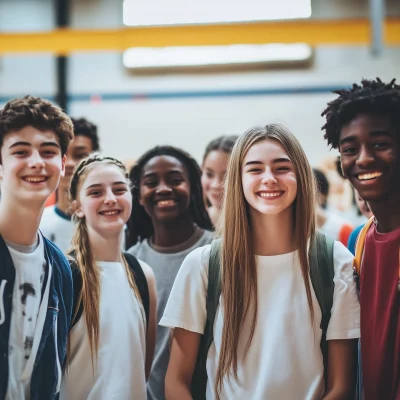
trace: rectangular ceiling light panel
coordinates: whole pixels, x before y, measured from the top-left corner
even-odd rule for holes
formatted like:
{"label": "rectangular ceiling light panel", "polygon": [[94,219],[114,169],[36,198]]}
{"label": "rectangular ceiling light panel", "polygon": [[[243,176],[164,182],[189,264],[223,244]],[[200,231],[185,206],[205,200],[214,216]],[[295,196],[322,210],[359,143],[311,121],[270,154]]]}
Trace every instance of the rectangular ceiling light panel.
{"label": "rectangular ceiling light panel", "polygon": [[197,24],[229,22],[254,21],[283,19],[308,18],[311,16],[311,7],[310,0],[220,0],[124,0],[123,7],[123,21],[125,25],[136,26],[171,25],[188,24]]}

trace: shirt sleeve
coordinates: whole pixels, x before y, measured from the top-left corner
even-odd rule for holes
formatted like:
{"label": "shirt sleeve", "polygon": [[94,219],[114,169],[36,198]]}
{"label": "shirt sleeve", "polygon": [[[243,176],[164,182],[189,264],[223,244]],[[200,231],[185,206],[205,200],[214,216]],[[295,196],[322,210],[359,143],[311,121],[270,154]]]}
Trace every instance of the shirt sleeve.
{"label": "shirt sleeve", "polygon": [[335,241],[334,246],[334,268],[335,272],[334,281],[334,289],[333,304],[331,312],[331,317],[327,332],[327,340],[350,339],[360,338],[360,307],[357,293],[356,284],[353,277],[353,256],[349,251],[342,243]]}
{"label": "shirt sleeve", "polygon": [[193,332],[203,334],[206,322],[206,301],[208,281],[208,263],[210,251],[210,244],[196,249],[187,255],[181,266],[178,273],[171,291],[160,325],[171,328],[181,328]]}

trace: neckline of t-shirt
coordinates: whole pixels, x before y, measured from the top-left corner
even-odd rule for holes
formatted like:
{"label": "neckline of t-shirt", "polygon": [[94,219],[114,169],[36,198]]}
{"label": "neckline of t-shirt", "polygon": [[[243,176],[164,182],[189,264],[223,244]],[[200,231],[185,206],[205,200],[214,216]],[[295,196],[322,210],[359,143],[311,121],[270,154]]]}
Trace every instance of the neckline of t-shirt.
{"label": "neckline of t-shirt", "polygon": [[18,253],[23,254],[30,255],[36,252],[41,245],[42,239],[40,234],[38,232],[37,237],[37,241],[35,244],[26,246],[27,245],[21,245],[8,241],[4,239],[4,241],[9,249],[10,249]]}
{"label": "neckline of t-shirt", "polygon": [[105,266],[122,265],[122,262],[116,261],[98,261],[97,259],[96,263],[100,266]]}
{"label": "neckline of t-shirt", "polygon": [[209,231],[205,230],[203,230],[202,234],[199,238],[192,246],[178,252],[172,253],[168,253],[160,252],[156,250],[150,245],[149,240],[150,239],[146,239],[141,243],[144,245],[152,252],[158,255],[162,255],[164,257],[174,257],[190,252],[198,247],[199,242],[200,242]]}
{"label": "neckline of t-shirt", "polygon": [[263,255],[256,255],[256,258],[261,261],[268,261],[276,263],[277,261],[282,262],[287,262],[289,259],[294,258],[298,256],[298,250],[296,250],[291,252],[277,255],[261,256]]}
{"label": "neckline of t-shirt", "polygon": [[160,253],[173,254],[179,253],[186,250],[186,249],[190,248],[198,242],[202,236],[204,230],[199,227],[196,224],[194,233],[185,241],[177,245],[176,245],[169,247],[159,246],[152,243],[152,238],[149,238],[148,241],[149,246],[153,248],[156,251]]}
{"label": "neckline of t-shirt", "polygon": [[54,208],[54,212],[61,218],[65,220],[70,221],[72,220],[72,216],[64,212],[59,208],[55,205]]}
{"label": "neckline of t-shirt", "polygon": [[383,233],[379,232],[378,231],[375,222],[373,225],[372,233],[374,240],[383,242],[398,238],[400,235],[400,227],[390,232]]}

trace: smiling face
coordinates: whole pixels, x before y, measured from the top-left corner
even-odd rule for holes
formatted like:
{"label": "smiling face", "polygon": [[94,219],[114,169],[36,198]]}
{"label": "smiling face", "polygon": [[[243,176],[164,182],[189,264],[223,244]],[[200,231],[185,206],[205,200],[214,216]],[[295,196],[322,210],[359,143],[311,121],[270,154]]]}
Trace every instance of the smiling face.
{"label": "smiling face", "polygon": [[140,203],[144,208],[153,221],[170,221],[178,218],[189,212],[190,198],[190,187],[188,171],[184,165],[175,157],[163,155],[154,157],[147,162],[143,168],[140,183]]}
{"label": "smiling face", "polygon": [[77,135],[70,143],[66,153],[65,174],[63,178],[60,181],[59,189],[61,190],[68,191],[71,178],[77,166],[81,160],[88,157],[92,153],[93,149],[93,145],[92,141],[89,137],[82,135]]}
{"label": "smiling face", "polygon": [[341,155],[341,162],[343,173],[363,199],[368,202],[384,200],[388,196],[399,191],[400,168],[398,135],[395,131],[388,117],[368,114],[359,114],[358,116],[342,127],[340,134],[340,143],[339,148]]}
{"label": "smiling face", "polygon": [[210,205],[219,209],[222,207],[223,193],[223,183],[228,165],[229,159],[229,154],[221,150],[214,150],[209,153],[205,159],[203,164],[201,181],[204,194],[211,204]]}
{"label": "smiling face", "polygon": [[80,184],[78,200],[74,205],[76,215],[80,218],[85,218],[88,229],[96,232],[103,237],[113,233],[120,234],[123,230],[125,224],[129,218],[132,207],[132,197],[129,189],[128,182],[122,170],[115,165],[104,163],[102,164],[94,163],[84,180]]}
{"label": "smiling face", "polygon": [[250,207],[251,216],[255,216],[260,214],[267,215],[277,215],[290,209],[297,195],[297,182],[296,173],[293,164],[282,145],[276,140],[267,139],[255,143],[248,151],[244,159],[242,169],[242,185],[245,198]]}
{"label": "smiling face", "polygon": [[44,204],[47,199],[56,189],[60,181],[60,177],[64,175],[65,159],[62,155],[58,137],[53,131],[41,131],[31,126],[27,126],[19,130],[9,132],[4,138],[1,152],[2,198],[6,199],[9,198],[13,201],[32,202],[38,201]]}

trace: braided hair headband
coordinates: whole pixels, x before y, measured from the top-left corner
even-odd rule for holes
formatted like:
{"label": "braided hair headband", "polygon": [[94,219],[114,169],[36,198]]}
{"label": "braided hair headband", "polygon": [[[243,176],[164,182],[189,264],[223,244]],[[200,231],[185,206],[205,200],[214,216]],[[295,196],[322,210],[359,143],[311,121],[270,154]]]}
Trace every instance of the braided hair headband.
{"label": "braided hair headband", "polygon": [[81,161],[74,173],[71,180],[70,187],[70,197],[74,200],[77,194],[77,188],[79,180],[84,170],[90,165],[97,162],[98,163],[107,162],[111,164],[115,165],[121,169],[124,173],[127,179],[128,178],[128,174],[124,164],[120,161],[112,157],[103,157],[95,154]]}

